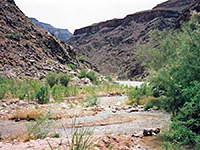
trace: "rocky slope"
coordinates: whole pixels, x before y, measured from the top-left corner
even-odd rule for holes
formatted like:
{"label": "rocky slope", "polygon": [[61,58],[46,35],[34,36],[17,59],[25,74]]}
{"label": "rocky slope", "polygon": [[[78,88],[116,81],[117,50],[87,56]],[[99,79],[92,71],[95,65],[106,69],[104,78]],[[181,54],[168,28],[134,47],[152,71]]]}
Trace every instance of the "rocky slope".
{"label": "rocky slope", "polygon": [[49,32],[56,36],[58,38],[64,41],[66,41],[72,36],[72,32],[71,34],[67,29],[63,29],[55,28],[49,24],[41,22],[40,23],[37,19],[33,18],[30,18],[36,25]]}
{"label": "rocky slope", "polygon": [[135,53],[139,46],[144,44],[149,41],[149,34],[151,30],[157,29],[161,30],[165,29],[174,28],[177,20],[181,14],[182,10],[194,2],[194,0],[170,0],[158,5],[151,10],[139,12],[129,15],[122,19],[116,19],[110,20],[103,22],[97,23],[90,26],[79,29],[76,30],[73,37],[67,42],[71,45],[76,49],[77,49],[80,55],[85,57],[89,61],[95,65],[99,69],[101,73],[106,74],[111,74],[116,75],[123,78],[127,78],[141,76],[144,70],[144,69],[140,64],[135,56]]}
{"label": "rocky slope", "polygon": [[192,14],[192,12],[198,12],[199,14],[200,10],[200,0],[198,0],[191,5],[185,8],[178,19],[176,24],[176,28],[180,28],[180,22],[182,21],[186,22],[189,21],[190,18]]}
{"label": "rocky slope", "polygon": [[70,72],[70,68],[65,65],[67,64],[73,64],[80,68],[80,64],[77,58],[75,51],[69,45],[58,39],[46,31],[37,26],[26,16],[23,13],[15,4],[14,0],[0,0],[0,74],[7,77],[18,77],[29,76],[39,78],[41,79],[44,78],[46,73],[50,71],[66,72]]}

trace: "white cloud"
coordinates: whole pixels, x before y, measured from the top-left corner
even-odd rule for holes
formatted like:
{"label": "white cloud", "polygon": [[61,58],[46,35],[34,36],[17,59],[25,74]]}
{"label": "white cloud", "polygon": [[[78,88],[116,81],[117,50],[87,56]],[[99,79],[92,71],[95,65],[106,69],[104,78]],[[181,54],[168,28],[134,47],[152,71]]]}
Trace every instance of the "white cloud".
{"label": "white cloud", "polygon": [[115,18],[122,18],[129,14],[131,14],[138,11],[150,9],[160,3],[167,0],[14,0],[19,7],[26,15],[30,17],[34,17],[40,21],[44,22],[49,23],[54,26],[60,28],[68,28],[72,33],[76,29],[93,24],[99,22],[104,21]]}

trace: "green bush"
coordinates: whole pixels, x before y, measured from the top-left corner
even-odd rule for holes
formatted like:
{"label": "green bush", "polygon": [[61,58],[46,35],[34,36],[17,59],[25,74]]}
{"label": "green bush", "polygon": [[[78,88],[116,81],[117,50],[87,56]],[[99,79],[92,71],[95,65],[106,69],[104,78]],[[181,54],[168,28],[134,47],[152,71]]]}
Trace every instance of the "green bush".
{"label": "green bush", "polygon": [[40,89],[36,91],[36,98],[38,102],[38,103],[43,104],[47,104],[48,103],[50,98],[49,91],[49,87],[47,86],[44,86],[40,87]]}
{"label": "green bush", "polygon": [[111,76],[107,75],[106,77],[110,83],[111,82],[113,81]]}
{"label": "green bush", "polygon": [[27,126],[28,133],[29,139],[26,140],[35,139],[41,139],[46,138],[49,134],[51,128],[53,124],[54,123],[50,120],[48,120],[52,117],[51,116],[50,112],[47,112],[45,115],[39,118],[36,118],[36,122],[34,124],[28,125]]}
{"label": "green bush", "polygon": [[7,88],[6,84],[0,84],[0,99],[4,98],[4,96],[5,96],[7,92]]}
{"label": "green bush", "polygon": [[19,86],[18,88],[19,82],[17,80],[13,79],[9,79],[8,82],[7,87],[8,85],[8,91],[9,89],[10,93],[13,97],[17,97],[18,92],[19,88]]}
{"label": "green bush", "polygon": [[92,96],[87,96],[85,101],[86,105],[86,107],[88,107],[95,106],[99,104],[98,97],[94,95]]}
{"label": "green bush", "polygon": [[166,132],[165,135],[165,141],[169,141],[172,143],[165,142],[164,145],[167,148],[171,148],[169,147],[176,148],[183,148],[181,147],[187,145],[191,145],[197,150],[199,150],[200,146],[200,82],[195,81],[191,83],[189,87],[188,87],[183,90],[183,95],[191,102],[186,102],[182,108],[181,108],[179,113],[174,117],[174,121],[170,124],[170,132]]}
{"label": "green bush", "polygon": [[52,89],[52,95],[53,97],[56,102],[61,102],[63,99],[64,87],[61,85],[54,85]]}
{"label": "green bush", "polygon": [[73,64],[67,64],[67,66],[76,71],[77,69],[77,67]]}
{"label": "green bush", "polygon": [[61,73],[58,75],[58,79],[60,83],[60,84],[66,87],[67,87],[69,82],[70,82],[70,76],[67,75],[63,73]]}
{"label": "green bush", "polygon": [[149,109],[150,108],[154,107],[152,106],[157,106],[159,110],[162,106],[163,108],[162,104],[162,100],[157,99],[153,99],[149,101],[145,104],[145,105],[144,109],[145,111]]}
{"label": "green bush", "polygon": [[5,78],[0,75],[0,84],[6,84],[7,83],[7,79]]}
{"label": "green bush", "polygon": [[80,69],[80,73],[78,77],[78,78],[82,79],[80,78],[86,78],[87,76],[87,70],[86,69],[82,69],[81,71]]}
{"label": "green bush", "polygon": [[83,63],[87,60],[83,57],[79,57],[78,60],[82,63]]}
{"label": "green bush", "polygon": [[98,82],[98,78],[95,72],[93,71],[88,72],[86,69],[82,69],[80,72],[79,76],[77,76],[81,79],[82,78],[86,78],[90,79],[90,81],[94,84],[98,84],[99,80]]}
{"label": "green bush", "polygon": [[16,33],[13,33],[9,34],[5,34],[6,37],[10,39],[17,40],[15,41],[20,41],[21,35],[21,34]]}
{"label": "green bush", "polygon": [[87,79],[88,77],[93,84],[98,84],[98,78],[95,72],[94,71],[90,71],[87,75]]}
{"label": "green bush", "polygon": [[70,148],[68,149],[73,150],[87,150],[94,149],[94,141],[97,141],[92,137],[93,133],[93,129],[92,131],[91,128],[87,127],[86,128],[82,127],[84,128],[79,128],[79,123],[77,126],[75,123],[76,119],[73,124],[72,131],[73,132],[72,135],[71,142],[69,142],[70,145],[69,146]]}
{"label": "green bush", "polygon": [[47,73],[46,80],[48,84],[49,84],[51,88],[56,84],[58,83],[58,79],[57,74],[58,73],[52,72],[48,74]]}
{"label": "green bush", "polygon": [[17,96],[20,100],[24,100],[25,97],[29,97],[29,93],[30,89],[29,85],[24,81],[25,82],[20,82],[18,86],[17,92]]}
{"label": "green bush", "polygon": [[172,113],[173,117],[173,121],[170,126],[170,131],[165,134],[165,141],[162,145],[167,149],[182,149],[182,147],[186,145],[190,145],[192,147],[189,149],[194,149],[199,150],[200,148],[200,91],[200,80],[199,76],[200,72],[200,24],[200,14],[195,14],[189,22],[182,24],[181,30],[169,31],[170,32],[164,31],[162,32],[158,31],[154,32],[154,34],[152,38],[154,43],[157,43],[158,47],[150,47],[144,50],[144,55],[143,59],[146,65],[150,69],[151,75],[150,82],[154,89],[154,94],[158,97],[164,97],[162,102],[166,110]]}
{"label": "green bush", "polygon": [[154,31],[152,35],[153,42],[155,43],[157,42],[158,47],[151,47],[144,49],[143,54],[144,54],[143,59],[146,65],[150,70],[151,76],[150,81],[156,92],[154,95],[159,96],[165,96],[166,98],[164,101],[166,110],[171,112],[175,115],[179,110],[188,100],[182,94],[182,90],[187,87],[191,82],[195,81],[200,81],[199,75],[200,69],[200,33],[199,35],[200,29],[199,19],[198,15],[194,15],[191,21],[182,25],[182,31],[168,31],[170,32],[165,31],[161,32],[162,31]]}
{"label": "green bush", "polygon": [[141,87],[137,88],[139,87],[132,88],[134,87],[130,87],[128,90],[128,94],[127,92],[129,98],[130,104],[131,104],[135,103],[140,104],[140,100],[145,97],[151,96],[153,95],[153,91],[152,87],[147,85],[148,84],[142,84]]}

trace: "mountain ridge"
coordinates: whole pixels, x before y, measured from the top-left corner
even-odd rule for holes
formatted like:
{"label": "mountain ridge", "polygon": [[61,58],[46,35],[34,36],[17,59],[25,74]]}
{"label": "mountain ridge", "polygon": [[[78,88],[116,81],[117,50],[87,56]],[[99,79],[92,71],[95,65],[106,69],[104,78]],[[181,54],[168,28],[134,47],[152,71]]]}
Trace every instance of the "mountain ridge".
{"label": "mountain ridge", "polygon": [[195,0],[170,0],[158,5],[151,10],[143,11],[128,15],[125,18],[108,20],[104,22],[96,23],[90,26],[75,30],[74,35],[66,42],[71,45],[78,51],[79,55],[83,56],[89,61],[96,66],[101,73],[105,74],[109,74],[123,78],[141,77],[144,72],[144,69],[141,65],[142,62],[138,62],[138,59],[134,56],[138,48],[138,45],[142,45],[149,42],[149,35],[151,30],[157,29],[162,30],[167,29],[171,29],[175,27],[177,19],[180,17],[182,10],[194,2]]}
{"label": "mountain ridge", "polygon": [[36,18],[31,18],[33,17],[29,18],[38,26],[49,32],[54,35],[58,38],[64,41],[67,41],[73,34],[68,31],[68,29],[66,29],[56,28],[51,25],[50,24],[38,21]]}

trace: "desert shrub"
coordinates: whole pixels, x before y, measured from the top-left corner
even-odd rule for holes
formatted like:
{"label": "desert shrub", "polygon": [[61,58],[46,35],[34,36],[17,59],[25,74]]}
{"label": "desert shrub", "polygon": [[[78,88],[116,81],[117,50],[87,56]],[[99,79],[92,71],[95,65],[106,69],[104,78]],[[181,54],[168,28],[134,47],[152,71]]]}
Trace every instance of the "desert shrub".
{"label": "desert shrub", "polygon": [[130,87],[128,90],[128,95],[130,103],[131,104],[135,103],[140,104],[140,100],[145,97],[151,96],[153,95],[153,91],[152,87],[147,85],[148,84],[142,84],[141,87],[137,87],[133,88],[135,87]]}
{"label": "desert shrub", "polygon": [[4,98],[4,96],[5,96],[7,92],[7,88],[6,84],[0,84],[0,99]]}
{"label": "desert shrub", "polygon": [[5,34],[6,37],[10,39],[17,40],[15,41],[20,41],[21,35],[22,34],[16,33],[9,33],[11,34],[7,33],[9,34]]}
{"label": "desert shrub", "polygon": [[92,131],[90,127],[85,127],[81,128],[77,127],[80,125],[75,123],[76,119],[73,121],[72,130],[72,137],[70,142],[68,143],[70,144],[69,147],[70,150],[89,150],[94,148],[94,141],[97,141],[92,137],[93,133],[93,129]]}
{"label": "desert shrub", "polygon": [[67,75],[63,73],[61,73],[58,75],[58,79],[60,83],[60,84],[66,87],[67,87],[69,82],[70,82],[70,76]]}
{"label": "desert shrub", "polygon": [[7,79],[3,77],[0,75],[0,84],[2,84],[7,83]]}
{"label": "desert shrub", "polygon": [[71,93],[72,96],[77,96],[78,92],[78,87],[75,85],[73,85],[69,87],[69,89]]}
{"label": "desert shrub", "polygon": [[56,84],[58,83],[58,78],[56,73],[54,72],[50,72],[52,73],[47,74],[46,78],[46,82],[50,85],[51,88]]}
{"label": "desert shrub", "polygon": [[82,63],[83,63],[87,60],[83,57],[79,57],[78,60]]}
{"label": "desert shrub", "polygon": [[163,96],[164,98],[162,102],[165,109],[170,112],[173,116],[173,121],[170,127],[170,131],[165,134],[165,141],[163,145],[167,149],[182,149],[182,146],[189,145],[191,146],[191,149],[200,149],[200,132],[200,115],[199,117],[200,109],[200,105],[199,101],[200,97],[200,80],[199,76],[200,72],[200,24],[200,14],[195,14],[189,22],[182,24],[181,30],[172,31],[168,32],[166,31],[162,32],[158,31],[155,32],[153,37],[154,41],[158,46],[153,48],[149,47],[149,49],[144,49],[144,53],[150,55],[148,58],[146,54],[143,59],[150,70],[151,74],[150,82],[156,91],[155,95],[159,97]]}
{"label": "desert shrub", "polygon": [[9,79],[8,82],[7,87],[8,85],[8,90],[9,90],[11,95],[14,97],[18,96],[17,95],[17,92],[19,88],[18,89],[18,84],[19,84],[17,80],[13,79]]}
{"label": "desert shrub", "polygon": [[98,84],[98,78],[95,72],[93,71],[89,71],[91,72],[87,73],[87,78],[89,78],[93,84]]}
{"label": "desert shrub", "polygon": [[148,110],[148,109],[154,107],[152,106],[157,106],[159,110],[162,106],[163,108],[162,104],[162,100],[158,99],[154,99],[156,98],[149,100],[145,105],[144,109],[145,111]]}
{"label": "desert shrub", "polygon": [[107,75],[106,78],[107,78],[109,82],[113,81],[111,76]]}
{"label": "desert shrub", "polygon": [[25,97],[29,97],[29,92],[30,88],[28,84],[24,81],[25,82],[20,82],[17,90],[17,96],[20,100],[24,100]]}
{"label": "desert shrub", "polygon": [[61,102],[63,99],[64,87],[61,85],[54,85],[52,89],[52,95],[53,97],[56,102]]}
{"label": "desert shrub", "polygon": [[80,72],[79,76],[77,76],[81,79],[82,78],[86,78],[90,79],[90,81],[94,84],[98,84],[99,80],[98,82],[98,78],[95,72],[93,71],[88,72],[86,69],[82,69]]}
{"label": "desert shrub", "polygon": [[50,131],[50,129],[52,125],[52,121],[49,120],[49,119],[51,116],[50,112],[47,113],[43,116],[39,118],[36,118],[36,122],[35,124],[27,125],[28,133],[28,139],[26,140],[35,139],[42,139],[47,137]]}
{"label": "desert shrub", "polygon": [[81,69],[80,71],[80,75],[79,73],[78,78],[82,79],[80,78],[86,78],[87,76],[87,70],[85,69]]}
{"label": "desert shrub", "polygon": [[76,71],[77,69],[77,67],[73,64],[67,64],[67,66],[71,68],[71,69]]}
{"label": "desert shrub", "polygon": [[191,145],[197,150],[200,148],[200,99],[200,82],[195,81],[191,83],[189,87],[185,88],[183,91],[183,95],[188,99],[189,99],[180,110],[180,112],[174,117],[174,121],[170,124],[170,130],[169,132],[165,132],[165,141],[164,146],[167,148],[174,148],[181,149],[183,145],[184,146],[187,145]]}
{"label": "desert shrub", "polygon": [[88,107],[95,106],[99,104],[98,97],[95,95],[91,96],[87,96],[85,102],[86,103],[86,107]]}
{"label": "desert shrub", "polygon": [[[182,94],[182,90],[189,86],[190,83],[194,81],[200,81],[199,75],[200,71],[200,36],[199,31],[200,33],[199,15],[194,15],[191,21],[182,25],[182,31],[154,31],[152,35],[153,42],[157,43],[158,47],[150,47],[144,50],[143,55],[144,53],[143,59],[147,67],[150,69],[151,75],[150,81],[156,92],[154,95],[159,97],[160,96],[165,96],[166,98],[164,101],[166,110],[171,112],[175,115],[179,110],[189,99],[186,99]],[[145,55],[148,54],[149,56]]]}
{"label": "desert shrub", "polygon": [[43,104],[47,104],[49,102],[50,96],[49,91],[49,87],[47,86],[44,86],[40,87],[40,89],[36,91],[36,98],[38,102],[39,103]]}

